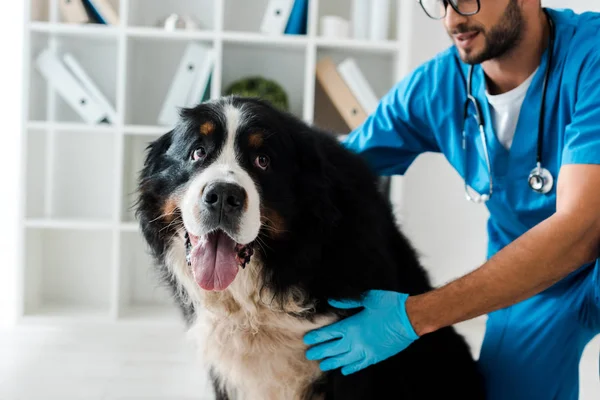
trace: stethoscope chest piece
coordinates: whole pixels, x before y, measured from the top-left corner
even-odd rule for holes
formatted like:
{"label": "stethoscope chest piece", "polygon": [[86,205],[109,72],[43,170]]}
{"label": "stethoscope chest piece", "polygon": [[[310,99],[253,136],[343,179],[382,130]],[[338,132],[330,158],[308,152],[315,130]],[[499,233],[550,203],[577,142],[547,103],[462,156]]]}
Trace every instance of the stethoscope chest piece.
{"label": "stethoscope chest piece", "polygon": [[538,193],[545,194],[549,193],[553,186],[553,176],[547,169],[542,167],[538,164],[530,173],[528,180],[530,188]]}

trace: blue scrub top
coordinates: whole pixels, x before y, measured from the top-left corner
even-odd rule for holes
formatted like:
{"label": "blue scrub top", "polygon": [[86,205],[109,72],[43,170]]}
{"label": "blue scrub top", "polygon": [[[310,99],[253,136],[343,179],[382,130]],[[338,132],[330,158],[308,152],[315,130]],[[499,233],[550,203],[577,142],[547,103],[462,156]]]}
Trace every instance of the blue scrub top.
{"label": "blue scrub top", "polygon": [[[490,109],[485,94],[486,86],[481,65],[475,66],[473,74],[473,95],[479,100],[483,113],[485,130],[493,177],[493,195],[486,205],[490,213],[488,227],[488,258],[555,212],[557,182],[561,165],[576,163],[600,163],[600,13],[576,14],[570,10],[547,9],[555,22],[556,36],[553,57],[547,91],[542,163],[552,173],[555,181],[552,191],[545,195],[534,192],[528,185],[528,176],[536,164],[538,123],[542,88],[548,57],[548,48],[544,53],[538,70],[525,97],[511,148],[505,149],[495,135],[491,121]],[[414,70],[385,95],[376,109],[361,126],[352,132],[343,142],[347,148],[362,155],[378,175],[403,175],[418,155],[425,152],[442,152],[462,178],[465,178],[462,138],[464,103],[467,96],[466,84],[469,66],[462,62],[455,47],[451,47]],[[488,172],[477,125],[471,117],[467,126],[468,165],[468,184],[480,193],[487,193],[489,188]],[[456,190],[465,190],[462,185]]]}

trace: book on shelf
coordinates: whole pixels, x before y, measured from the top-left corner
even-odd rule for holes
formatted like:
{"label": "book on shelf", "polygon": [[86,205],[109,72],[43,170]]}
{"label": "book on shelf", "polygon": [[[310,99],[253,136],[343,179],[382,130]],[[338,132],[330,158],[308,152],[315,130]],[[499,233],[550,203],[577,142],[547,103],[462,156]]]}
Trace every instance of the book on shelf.
{"label": "book on shelf", "polygon": [[355,129],[363,123],[367,116],[367,114],[338,71],[335,62],[329,57],[324,57],[317,62],[316,69],[316,77],[323,90],[350,129]]}
{"label": "book on shelf", "polygon": [[367,114],[373,113],[377,107],[379,101],[373,89],[360,69],[355,59],[350,56],[338,64],[337,70]]}

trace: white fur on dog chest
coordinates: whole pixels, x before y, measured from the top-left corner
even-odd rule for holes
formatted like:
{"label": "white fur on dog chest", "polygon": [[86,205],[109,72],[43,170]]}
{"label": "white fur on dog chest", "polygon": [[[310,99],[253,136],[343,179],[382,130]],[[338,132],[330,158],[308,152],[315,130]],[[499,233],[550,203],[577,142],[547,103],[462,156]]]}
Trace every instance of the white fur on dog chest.
{"label": "white fur on dog chest", "polygon": [[[302,340],[305,333],[313,329],[333,322],[332,318],[321,318],[312,323],[272,309],[258,300],[257,293],[247,293],[252,285],[246,285],[243,273],[228,291],[222,292],[205,293],[204,300],[196,321],[190,332],[197,344],[201,362],[214,370],[231,400],[303,400],[307,387],[315,381],[322,373],[317,362],[308,360],[305,355],[307,347]],[[290,310],[295,305],[288,302],[286,309]]]}

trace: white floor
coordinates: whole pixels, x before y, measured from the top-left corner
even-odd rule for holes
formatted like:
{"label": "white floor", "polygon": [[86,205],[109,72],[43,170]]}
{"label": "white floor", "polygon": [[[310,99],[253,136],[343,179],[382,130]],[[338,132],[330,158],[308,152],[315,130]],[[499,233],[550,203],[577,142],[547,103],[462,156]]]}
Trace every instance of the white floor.
{"label": "white floor", "polygon": [[[213,398],[204,372],[195,364],[193,347],[186,340],[181,326],[170,324],[119,324],[79,326],[75,325],[57,325],[53,326],[28,324],[9,331],[0,331],[0,400],[200,400]],[[600,396],[598,361],[600,342],[600,336],[587,347],[580,369],[582,386],[580,400],[598,400]],[[458,325],[459,331],[467,336],[477,358],[483,334],[483,326],[480,320]]]}

